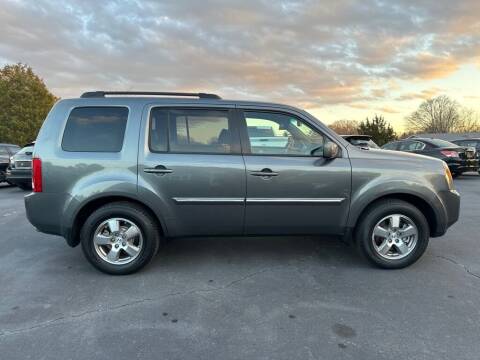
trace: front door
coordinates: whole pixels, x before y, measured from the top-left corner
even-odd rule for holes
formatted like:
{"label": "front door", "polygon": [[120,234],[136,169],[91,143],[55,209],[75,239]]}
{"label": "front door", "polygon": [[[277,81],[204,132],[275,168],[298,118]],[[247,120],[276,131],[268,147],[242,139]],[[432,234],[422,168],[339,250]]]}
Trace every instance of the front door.
{"label": "front door", "polygon": [[326,160],[322,155],[323,144],[328,138],[305,119],[293,114],[283,112],[250,110],[244,109],[243,113],[242,140],[247,177],[247,187],[245,229],[246,234],[337,234],[342,233],[347,220],[350,199],[351,179],[351,165],[345,153],[338,158]]}
{"label": "front door", "polygon": [[170,235],[175,236],[198,235],[237,235],[243,233],[245,186],[245,166],[240,150],[239,135],[233,122],[233,109],[225,108],[176,108],[152,107],[144,120],[149,125],[145,132],[145,143],[140,148],[139,167],[138,171],[140,188],[151,188],[158,203],[162,203],[162,216],[166,223]]}

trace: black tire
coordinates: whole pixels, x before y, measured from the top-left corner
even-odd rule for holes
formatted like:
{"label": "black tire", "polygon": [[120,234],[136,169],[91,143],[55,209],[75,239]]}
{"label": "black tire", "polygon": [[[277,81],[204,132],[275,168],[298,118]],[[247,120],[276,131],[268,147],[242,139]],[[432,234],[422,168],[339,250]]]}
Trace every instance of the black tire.
{"label": "black tire", "polygon": [[[100,207],[89,216],[82,227],[80,235],[82,249],[86,258],[94,267],[103,272],[114,275],[125,275],[133,273],[145,267],[153,258],[157,254],[161,241],[160,229],[158,223],[154,217],[142,207],[134,203],[128,202],[115,202]],[[133,222],[139,229],[143,238],[143,244],[139,255],[129,263],[120,265],[116,264],[111,264],[101,258],[96,252],[93,240],[96,229],[103,222],[114,217],[120,217]]]}
{"label": "black tire", "polygon": [[[429,240],[429,226],[427,220],[419,209],[407,202],[395,199],[388,199],[379,201],[368,207],[361,219],[356,229],[356,234],[355,238],[359,252],[369,261],[376,266],[387,269],[397,269],[406,267],[417,261],[424,253],[427,247]],[[374,247],[372,239],[372,234],[375,226],[380,220],[389,215],[400,214],[406,216],[413,221],[417,228],[418,232],[417,242],[414,248],[406,257],[399,259],[386,259],[378,254]]]}

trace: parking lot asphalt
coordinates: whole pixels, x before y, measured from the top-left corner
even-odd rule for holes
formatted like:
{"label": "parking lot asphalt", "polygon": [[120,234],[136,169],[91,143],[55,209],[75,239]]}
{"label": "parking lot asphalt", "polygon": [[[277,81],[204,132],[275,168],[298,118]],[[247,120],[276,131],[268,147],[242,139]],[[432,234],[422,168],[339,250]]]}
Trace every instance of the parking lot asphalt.
{"label": "parking lot asphalt", "polygon": [[353,249],[334,239],[307,237],[283,237],[179,239],[169,242],[162,253],[143,272],[123,277],[108,276],[93,269],[84,258],[79,248],[69,248],[61,238],[36,232],[26,219],[23,202],[24,192],[17,188],[0,185],[0,359],[357,359],[480,359],[480,176],[473,174],[454,180],[462,198],[461,218],[444,237],[431,240],[428,250],[421,260],[407,269],[390,271],[373,268],[356,255]]}

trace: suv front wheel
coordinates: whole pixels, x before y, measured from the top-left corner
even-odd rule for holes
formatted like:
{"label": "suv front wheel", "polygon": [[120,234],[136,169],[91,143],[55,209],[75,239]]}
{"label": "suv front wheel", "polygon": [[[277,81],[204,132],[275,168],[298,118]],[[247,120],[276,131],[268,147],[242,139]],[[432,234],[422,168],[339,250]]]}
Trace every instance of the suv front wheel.
{"label": "suv front wheel", "polygon": [[391,199],[380,201],[370,206],[361,220],[357,229],[356,238],[357,245],[361,254],[365,256],[368,260],[379,267],[392,269],[405,267],[413,263],[419,259],[425,251],[427,247],[429,239],[429,229],[427,221],[419,209],[407,202],[401,200]]}
{"label": "suv front wheel", "polygon": [[101,207],[95,211],[88,217],[83,226],[80,234],[83,253],[89,262],[98,269],[106,273],[117,275],[124,275],[138,271],[149,263],[157,252],[160,242],[160,235],[157,223],[153,217],[143,208],[133,203],[125,202],[115,202]]}

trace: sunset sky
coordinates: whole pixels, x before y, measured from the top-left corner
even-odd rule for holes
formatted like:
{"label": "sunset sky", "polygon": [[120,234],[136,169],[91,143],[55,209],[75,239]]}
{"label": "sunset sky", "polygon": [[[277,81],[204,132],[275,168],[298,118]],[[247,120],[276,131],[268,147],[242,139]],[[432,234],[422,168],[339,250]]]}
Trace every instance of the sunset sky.
{"label": "sunset sky", "polygon": [[0,0],[0,65],[18,62],[27,63],[41,76],[54,94],[61,97],[76,97],[84,91],[97,89],[179,91],[202,91],[215,92],[225,98],[276,101],[305,108],[327,124],[340,119],[360,119],[381,113],[400,131],[403,127],[403,119],[425,99],[436,95],[445,94],[473,109],[480,110],[480,0],[354,1],[343,0],[327,1],[105,1]]}

